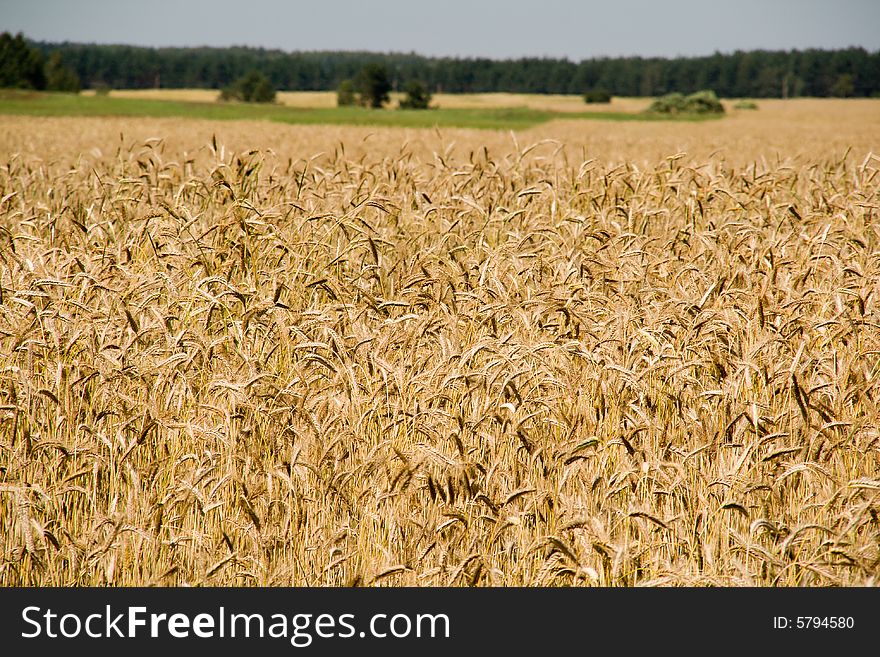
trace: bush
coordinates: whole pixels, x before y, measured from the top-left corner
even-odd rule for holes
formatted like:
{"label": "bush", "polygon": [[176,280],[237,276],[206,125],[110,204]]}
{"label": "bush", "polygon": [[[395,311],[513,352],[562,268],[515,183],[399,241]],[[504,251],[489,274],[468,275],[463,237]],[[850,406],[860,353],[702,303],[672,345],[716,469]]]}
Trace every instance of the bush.
{"label": "bush", "polygon": [[595,89],[587,92],[584,96],[585,103],[590,104],[606,104],[611,102],[612,97],[610,93],[603,89]]}
{"label": "bush", "polygon": [[724,113],[724,108],[714,92],[710,90],[705,90],[686,96],[685,100],[686,106],[686,111],[699,114],[712,113]]}
{"label": "bush", "polygon": [[758,106],[754,101],[741,100],[734,105],[734,109],[741,110],[758,110]]}
{"label": "bush", "polygon": [[233,100],[252,103],[274,103],[276,96],[276,92],[268,78],[260,72],[254,71],[238,80],[232,85],[223,89],[220,95],[220,100],[226,101]]}
{"label": "bush", "polygon": [[648,109],[648,113],[673,114],[701,114],[724,113],[724,108],[714,92],[710,90],[703,90],[686,96],[680,93],[670,93],[655,100]]}
{"label": "bush", "polygon": [[92,86],[97,96],[108,96],[111,90],[111,86],[102,81],[94,82]]}
{"label": "bush", "polygon": [[675,92],[663,96],[654,100],[647,111],[651,113],[656,113],[673,114],[685,111],[685,98],[683,94]]}
{"label": "bush", "polygon": [[421,82],[413,80],[408,83],[405,89],[406,97],[398,103],[401,109],[428,109],[432,98],[432,94],[428,90]]}
{"label": "bush", "polygon": [[353,106],[358,104],[354,82],[349,79],[341,81],[337,90],[337,105],[341,107],[346,106]]}

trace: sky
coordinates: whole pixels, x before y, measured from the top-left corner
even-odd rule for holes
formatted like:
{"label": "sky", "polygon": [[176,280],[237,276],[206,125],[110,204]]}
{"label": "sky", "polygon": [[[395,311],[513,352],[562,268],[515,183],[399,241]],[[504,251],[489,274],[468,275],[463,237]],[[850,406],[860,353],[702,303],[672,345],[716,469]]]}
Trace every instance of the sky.
{"label": "sky", "polygon": [[509,58],[530,57],[564,57],[575,61],[600,56],[694,56],[754,49],[779,50],[860,46],[872,51],[880,50],[880,0],[581,0],[169,0],[0,0],[0,31],[21,32],[33,40],[161,46],[222,46],[242,45],[294,51],[335,50],[365,50],[379,52],[413,52],[429,56]]}

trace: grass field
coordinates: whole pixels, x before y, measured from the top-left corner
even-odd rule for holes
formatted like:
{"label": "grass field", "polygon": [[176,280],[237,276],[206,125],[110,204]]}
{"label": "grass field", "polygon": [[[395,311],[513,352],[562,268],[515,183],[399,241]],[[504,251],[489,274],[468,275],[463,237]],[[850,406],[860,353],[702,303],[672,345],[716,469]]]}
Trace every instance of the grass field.
{"label": "grass field", "polygon": [[[261,120],[209,121],[218,117],[0,115],[0,525],[0,585],[606,585],[832,586],[876,584],[880,558],[880,101],[760,101],[760,109],[701,123],[554,119],[510,130],[286,124]],[[110,96],[98,102],[147,102]]]}
{"label": "grass field", "polygon": [[[495,93],[447,94],[441,93],[434,95],[430,105],[445,109],[497,109],[524,108],[546,112],[579,114],[588,112],[637,113],[646,110],[652,101],[652,98],[613,98],[610,104],[585,104],[581,96],[567,95]],[[218,94],[217,90],[197,89],[144,89],[140,90],[115,90],[110,92],[110,97],[143,100],[168,100],[207,103],[215,102]],[[337,107],[337,96],[335,92],[296,92],[280,91],[277,96],[277,103],[287,107],[300,108],[321,108],[328,109]],[[405,94],[392,92],[389,107],[396,107]],[[92,91],[84,91],[83,95],[91,95]]]}
{"label": "grass field", "polygon": [[573,98],[580,106],[580,111],[573,111],[571,102],[562,103],[559,97],[552,97],[543,104],[529,101],[525,96],[501,94],[502,99],[489,103],[490,94],[472,95],[447,105],[449,96],[444,98],[443,104],[429,111],[389,109],[371,109],[335,106],[335,95],[323,93],[282,93],[277,104],[220,103],[216,101],[217,92],[209,90],[147,90],[113,92],[105,97],[88,93],[79,95],[8,91],[0,93],[0,114],[43,116],[85,116],[166,117],[219,120],[268,120],[295,124],[354,125],[409,127],[458,127],[503,130],[522,130],[558,117],[623,121],[703,121],[719,118],[714,116],[676,116],[646,115],[620,107],[602,110],[588,109],[578,97]]}

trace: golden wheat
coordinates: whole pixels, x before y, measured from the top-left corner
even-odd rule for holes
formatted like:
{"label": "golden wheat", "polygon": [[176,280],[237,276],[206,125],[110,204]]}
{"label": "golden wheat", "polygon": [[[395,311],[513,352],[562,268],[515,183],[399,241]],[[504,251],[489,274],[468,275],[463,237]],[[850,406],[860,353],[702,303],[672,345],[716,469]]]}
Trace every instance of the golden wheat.
{"label": "golden wheat", "polygon": [[[3,118],[0,183],[0,585],[55,585],[833,585],[876,584],[880,557],[880,325],[880,206],[876,119],[832,132],[804,101],[708,125],[556,123],[520,135],[194,122]],[[866,105],[838,103],[828,112],[863,113]]]}

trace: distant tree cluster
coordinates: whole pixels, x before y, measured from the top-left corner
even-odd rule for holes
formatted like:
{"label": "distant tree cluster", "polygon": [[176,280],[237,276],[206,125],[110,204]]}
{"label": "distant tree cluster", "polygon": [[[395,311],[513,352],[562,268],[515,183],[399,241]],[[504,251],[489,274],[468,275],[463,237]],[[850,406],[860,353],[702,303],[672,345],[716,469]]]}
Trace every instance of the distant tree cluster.
{"label": "distant tree cluster", "polygon": [[62,53],[52,51],[47,60],[41,51],[30,46],[21,33],[14,36],[6,31],[0,34],[0,87],[41,90],[76,92],[80,90],[80,80],[73,70],[64,65]]}
{"label": "distant tree cluster", "polygon": [[29,47],[21,34],[13,36],[5,31],[0,37],[0,86],[7,88],[43,89],[46,85],[46,80],[43,57],[40,52]]}
{"label": "distant tree cluster", "polygon": [[[364,66],[353,79],[346,79],[341,82],[337,90],[337,105],[342,106],[360,106],[377,109],[382,107],[389,102],[392,88],[387,67],[383,63],[373,62]],[[399,103],[400,109],[428,109],[432,96],[424,84],[417,80],[410,80],[405,87],[405,96]]]}
{"label": "distant tree cluster", "polygon": [[253,71],[221,90],[220,101],[236,101],[252,103],[273,103],[276,98],[276,92],[267,76],[257,71]]}
{"label": "distant tree cluster", "polygon": [[[807,96],[880,96],[880,51],[870,52],[860,47],[837,50],[769,51],[764,50],[686,58],[602,58],[573,62],[567,59],[533,58],[494,60],[479,58],[429,58],[411,54],[382,54],[362,52],[293,52],[248,48],[147,48],[131,46],[31,43],[45,58],[54,52],[60,53],[61,60],[89,88],[101,82],[114,88],[147,88],[151,87],[224,89],[254,70],[266,75],[272,88],[287,90],[340,90],[342,81],[349,80],[356,86],[356,77],[369,64],[384,64],[392,91],[402,91],[410,81],[417,80],[432,92],[491,92],[584,94],[593,90],[603,90],[612,96],[661,96],[675,91],[686,95],[705,89],[714,89],[719,96],[755,98]],[[39,89],[38,79],[28,84]],[[357,103],[358,89],[351,90]]]}
{"label": "distant tree cluster", "polygon": [[79,78],[73,70],[65,66],[61,54],[55,51],[46,59],[41,51],[30,46],[21,33],[14,35],[4,31],[0,36],[0,87],[4,88],[78,92],[80,88]]}
{"label": "distant tree cluster", "polygon": [[346,106],[357,105],[374,108],[380,108],[390,100],[389,93],[392,89],[392,85],[388,78],[388,73],[386,67],[380,63],[374,62],[364,66],[353,79],[346,79],[341,82],[337,90],[337,101],[339,106]]}
{"label": "distant tree cluster", "polygon": [[46,89],[52,91],[58,91],[78,93],[81,87],[79,78],[75,72],[70,68],[64,65],[61,54],[57,52],[53,52],[48,58],[45,65],[44,70],[46,78]]}

